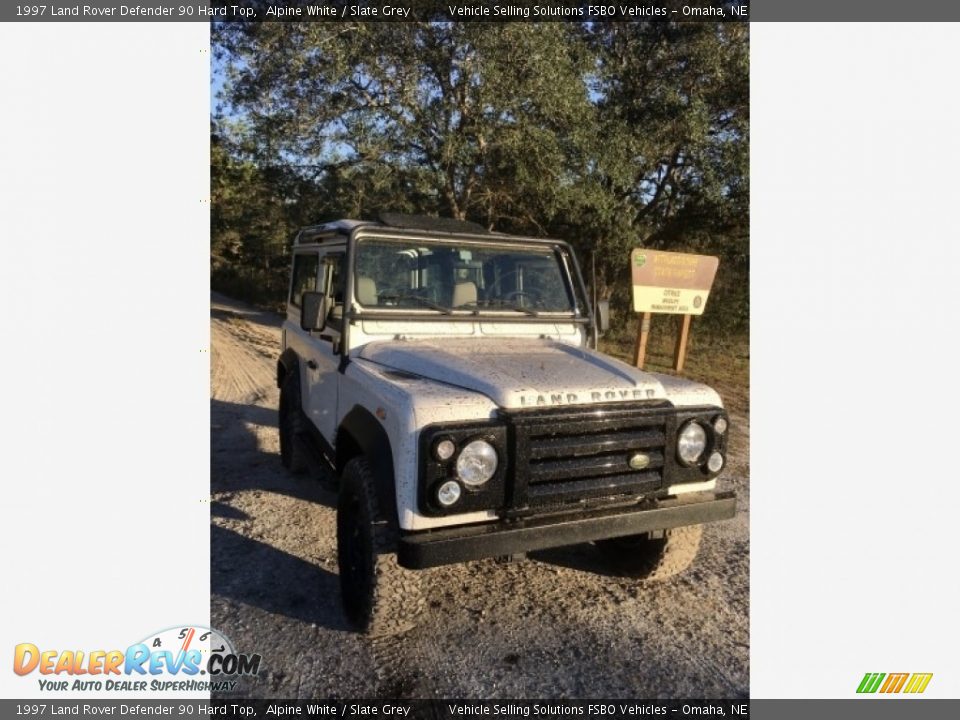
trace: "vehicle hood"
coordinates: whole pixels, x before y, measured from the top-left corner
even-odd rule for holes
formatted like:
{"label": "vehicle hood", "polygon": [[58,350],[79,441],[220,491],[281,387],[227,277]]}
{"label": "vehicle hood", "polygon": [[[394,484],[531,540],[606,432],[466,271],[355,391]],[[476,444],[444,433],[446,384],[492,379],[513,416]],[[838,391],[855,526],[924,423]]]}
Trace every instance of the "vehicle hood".
{"label": "vehicle hood", "polygon": [[392,369],[481,393],[503,408],[543,407],[604,402],[667,399],[667,392],[660,378],[597,352],[546,339],[528,340],[484,338],[486,339],[398,340],[373,342],[363,347],[358,356]]}

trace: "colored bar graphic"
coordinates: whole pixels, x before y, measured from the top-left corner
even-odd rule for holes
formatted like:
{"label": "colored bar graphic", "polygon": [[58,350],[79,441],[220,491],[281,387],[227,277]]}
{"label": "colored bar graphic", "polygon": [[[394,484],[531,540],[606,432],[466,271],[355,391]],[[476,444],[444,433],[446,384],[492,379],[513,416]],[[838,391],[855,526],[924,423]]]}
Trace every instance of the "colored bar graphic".
{"label": "colored bar graphic", "polygon": [[909,673],[890,673],[880,689],[880,693],[899,693],[907,680]]}
{"label": "colored bar graphic", "polygon": [[933,673],[892,673],[888,675],[881,673],[871,673],[867,672],[863,677],[856,691],[860,694],[872,694],[878,691],[883,694],[894,694],[902,692],[913,694],[923,693],[932,679]]}
{"label": "colored bar graphic", "polygon": [[876,692],[885,676],[885,673],[866,673],[857,690],[857,693],[874,693]]}
{"label": "colored bar graphic", "polygon": [[907,684],[907,686],[904,690],[905,693],[923,693],[932,678],[933,673],[914,673]]}

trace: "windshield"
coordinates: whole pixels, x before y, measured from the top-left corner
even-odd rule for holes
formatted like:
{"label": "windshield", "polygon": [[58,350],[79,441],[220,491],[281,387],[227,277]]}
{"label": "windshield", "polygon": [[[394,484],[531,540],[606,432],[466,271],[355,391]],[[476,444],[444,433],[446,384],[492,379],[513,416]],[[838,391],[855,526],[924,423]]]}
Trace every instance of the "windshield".
{"label": "windshield", "polygon": [[559,252],[552,247],[494,245],[444,241],[362,239],[357,244],[355,267],[355,298],[363,308],[426,310],[448,313],[466,311],[475,313],[504,312],[538,315],[542,313],[574,313],[574,305]]}

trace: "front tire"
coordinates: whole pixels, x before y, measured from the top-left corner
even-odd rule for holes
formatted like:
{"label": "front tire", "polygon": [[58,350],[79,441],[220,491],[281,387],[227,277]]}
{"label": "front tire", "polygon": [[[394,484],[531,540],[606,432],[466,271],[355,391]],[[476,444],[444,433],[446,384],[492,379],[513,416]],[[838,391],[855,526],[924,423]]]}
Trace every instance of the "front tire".
{"label": "front tire", "polygon": [[293,473],[300,474],[307,470],[308,464],[305,451],[298,436],[302,431],[303,421],[302,417],[299,369],[295,367],[286,374],[280,391],[278,426],[281,461],[284,466]]}
{"label": "front tire", "polygon": [[423,608],[423,600],[419,575],[398,565],[395,553],[395,532],[379,507],[374,484],[374,476],[365,457],[357,457],[348,462],[342,474],[337,516],[338,556],[342,604],[347,618],[356,629],[372,637],[396,635],[413,628]]}
{"label": "front tire", "polygon": [[689,526],[669,529],[657,534],[647,533],[599,541],[594,543],[616,570],[625,575],[649,581],[662,581],[681,574],[691,565],[698,551],[702,535],[702,525]]}

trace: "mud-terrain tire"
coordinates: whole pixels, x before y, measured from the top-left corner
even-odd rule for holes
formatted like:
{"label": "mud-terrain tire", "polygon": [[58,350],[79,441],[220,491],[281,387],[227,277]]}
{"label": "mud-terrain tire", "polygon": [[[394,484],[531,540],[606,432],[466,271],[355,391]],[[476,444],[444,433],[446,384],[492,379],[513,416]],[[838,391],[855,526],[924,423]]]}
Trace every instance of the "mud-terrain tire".
{"label": "mud-terrain tire", "polygon": [[300,381],[298,369],[295,367],[286,374],[280,391],[278,426],[281,461],[284,466],[293,473],[300,474],[306,471],[308,466],[306,451],[297,437],[302,432],[303,419],[301,409]]}
{"label": "mud-terrain tire", "polygon": [[365,457],[350,459],[342,473],[337,512],[337,536],[341,597],[344,610],[349,622],[358,630],[372,637],[382,637],[401,634],[414,627],[424,605],[420,579],[417,573],[398,566],[395,553],[396,534],[378,506],[372,471]]}
{"label": "mud-terrain tire", "polygon": [[599,541],[594,543],[616,571],[624,575],[650,581],[659,581],[669,579],[685,571],[693,561],[698,551],[702,535],[702,525],[694,525],[665,530],[657,537],[647,533]]}

